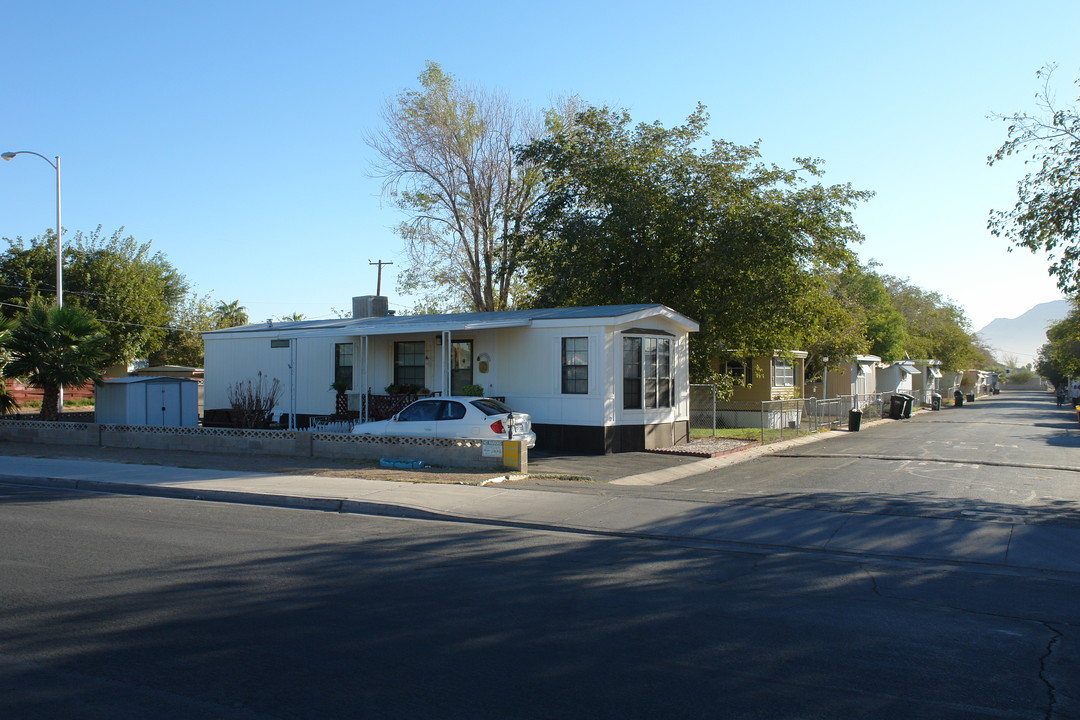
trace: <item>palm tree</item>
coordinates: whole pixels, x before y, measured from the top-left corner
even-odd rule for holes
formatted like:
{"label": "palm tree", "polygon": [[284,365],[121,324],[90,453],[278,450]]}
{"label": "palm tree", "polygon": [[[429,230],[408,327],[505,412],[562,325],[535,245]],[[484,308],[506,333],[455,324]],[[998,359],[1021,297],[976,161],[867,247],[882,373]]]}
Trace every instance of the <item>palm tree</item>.
{"label": "palm tree", "polygon": [[246,308],[240,305],[238,299],[228,303],[222,301],[217,304],[213,311],[213,317],[216,328],[226,328],[248,324],[248,316],[246,312]]}
{"label": "palm tree", "polygon": [[4,372],[6,364],[9,358],[5,348],[9,339],[10,331],[14,324],[9,318],[0,315],[0,415],[6,415],[15,412],[19,407],[13,396],[7,391],[6,376]]}
{"label": "palm tree", "polygon": [[7,345],[12,357],[4,372],[9,376],[23,378],[30,385],[42,389],[43,395],[40,420],[54,420],[58,418],[59,393],[62,386],[69,385],[76,386],[101,377],[101,369],[108,359],[106,345],[108,337],[96,319],[77,307],[69,305],[60,307],[35,299],[10,333]]}

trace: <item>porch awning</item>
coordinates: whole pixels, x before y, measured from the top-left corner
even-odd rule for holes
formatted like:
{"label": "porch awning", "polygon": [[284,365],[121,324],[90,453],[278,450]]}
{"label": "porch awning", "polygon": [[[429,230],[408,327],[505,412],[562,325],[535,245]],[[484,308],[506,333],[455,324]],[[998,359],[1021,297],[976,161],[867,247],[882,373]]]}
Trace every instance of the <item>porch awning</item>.
{"label": "porch awning", "polygon": [[937,368],[930,365],[927,369],[931,377],[935,378],[939,378],[943,377],[942,372]]}
{"label": "porch awning", "polygon": [[910,375],[921,374],[923,373],[913,366],[905,365],[898,365],[899,369],[904,372]]}

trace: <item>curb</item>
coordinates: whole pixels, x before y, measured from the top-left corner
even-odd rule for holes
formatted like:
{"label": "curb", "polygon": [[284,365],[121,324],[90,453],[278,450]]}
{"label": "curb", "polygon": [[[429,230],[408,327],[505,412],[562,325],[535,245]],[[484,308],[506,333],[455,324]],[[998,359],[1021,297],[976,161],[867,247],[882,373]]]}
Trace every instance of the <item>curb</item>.
{"label": "curb", "polygon": [[317,498],[304,496],[261,493],[213,489],[201,489],[179,486],[161,486],[93,480],[75,480],[66,478],[0,475],[0,482],[8,484],[103,493],[230,503],[328,511],[340,511],[342,504],[350,501],[334,498]]}
{"label": "curb", "polygon": [[1023,566],[959,558],[931,557],[916,554],[806,546],[795,543],[782,543],[726,538],[714,538],[631,530],[620,530],[569,524],[560,524],[452,514],[403,505],[379,503],[373,501],[307,497],[195,488],[151,486],[91,480],[74,480],[62,478],[0,475],[0,484],[67,489],[123,495],[156,497],[293,509],[304,509],[364,516],[433,521],[573,534],[597,537],[628,538],[653,541],[683,543],[706,547],[756,553],[792,552],[836,558],[847,558],[855,562],[863,562],[868,558],[901,563],[928,563],[943,567],[977,566],[1006,569],[1010,571],[1034,571],[1045,577],[1075,577],[1078,571],[1067,569]]}

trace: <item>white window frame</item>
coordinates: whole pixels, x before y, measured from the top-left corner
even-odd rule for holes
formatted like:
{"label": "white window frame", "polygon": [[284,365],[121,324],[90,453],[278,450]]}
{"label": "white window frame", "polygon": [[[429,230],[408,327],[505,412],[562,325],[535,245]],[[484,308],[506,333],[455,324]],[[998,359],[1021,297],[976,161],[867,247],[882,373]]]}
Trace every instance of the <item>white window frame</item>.
{"label": "white window frame", "polygon": [[777,357],[772,357],[771,370],[772,375],[771,380],[773,387],[793,388],[795,385],[795,364],[783,358]]}
{"label": "white window frame", "polygon": [[[560,394],[567,395],[589,395],[590,377],[590,338],[586,336],[562,336],[559,344]],[[584,367],[584,390],[567,390],[567,368],[581,368]],[[575,356],[584,355],[584,363],[567,363],[567,341],[584,342],[584,348],[576,348],[570,352]],[[579,383],[582,378],[574,378],[573,383]]]}

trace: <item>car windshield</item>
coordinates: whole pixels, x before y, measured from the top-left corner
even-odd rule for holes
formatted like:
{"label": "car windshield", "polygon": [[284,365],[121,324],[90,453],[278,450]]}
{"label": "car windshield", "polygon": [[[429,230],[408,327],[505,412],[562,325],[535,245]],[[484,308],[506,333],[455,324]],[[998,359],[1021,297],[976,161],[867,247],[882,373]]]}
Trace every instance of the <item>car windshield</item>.
{"label": "car windshield", "polygon": [[471,404],[482,411],[486,415],[504,414],[513,412],[513,410],[503,402],[489,398],[483,398],[471,401]]}

